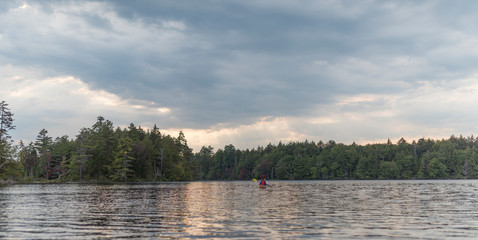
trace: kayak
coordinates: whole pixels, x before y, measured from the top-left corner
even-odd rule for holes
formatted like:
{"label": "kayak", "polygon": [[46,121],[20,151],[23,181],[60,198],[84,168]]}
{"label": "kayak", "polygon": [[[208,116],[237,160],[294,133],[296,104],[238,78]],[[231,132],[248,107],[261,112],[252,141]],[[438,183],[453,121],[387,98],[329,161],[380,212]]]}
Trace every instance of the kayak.
{"label": "kayak", "polygon": [[268,186],[266,185],[259,185],[260,188],[266,188]]}

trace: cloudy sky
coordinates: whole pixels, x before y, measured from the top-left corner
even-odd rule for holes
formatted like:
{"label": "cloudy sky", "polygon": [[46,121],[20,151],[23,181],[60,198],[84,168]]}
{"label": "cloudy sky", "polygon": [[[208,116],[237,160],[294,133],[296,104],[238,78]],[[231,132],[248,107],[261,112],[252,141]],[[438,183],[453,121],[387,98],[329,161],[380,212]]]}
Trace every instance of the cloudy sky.
{"label": "cloudy sky", "polygon": [[132,123],[147,129],[156,124],[165,133],[177,136],[179,129],[184,132],[190,146],[197,152],[204,145],[212,145],[216,150],[230,143],[242,150],[277,142],[333,140],[347,144],[384,142],[389,138],[395,142],[402,136],[410,142],[422,137],[436,139],[447,138],[453,134],[467,136],[478,134],[478,19],[476,1],[372,1],[303,1],[273,0],[251,1],[236,0],[220,1],[213,0],[91,1],[6,1],[0,3],[0,99],[8,103],[14,116],[16,128],[11,134],[14,140],[33,141],[43,127],[53,137],[65,135],[75,138],[81,128],[93,126],[98,115],[110,120],[117,126],[125,127]]}

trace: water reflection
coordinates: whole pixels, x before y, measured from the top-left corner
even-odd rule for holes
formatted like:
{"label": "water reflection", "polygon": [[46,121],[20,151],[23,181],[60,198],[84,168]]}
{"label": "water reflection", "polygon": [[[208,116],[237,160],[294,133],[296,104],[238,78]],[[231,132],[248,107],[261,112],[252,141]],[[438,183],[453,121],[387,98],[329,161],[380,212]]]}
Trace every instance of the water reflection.
{"label": "water reflection", "polygon": [[[8,219],[7,218],[6,210],[8,206],[8,205],[6,201],[7,195],[2,192],[2,186],[0,186],[0,220]],[[6,224],[4,221],[0,221],[0,238],[4,238],[7,236],[4,234],[6,231]]]}
{"label": "water reflection", "polygon": [[260,227],[261,219],[257,218],[258,214],[257,210],[261,208],[260,203],[262,202],[259,195],[254,195],[256,185],[242,182],[195,182],[188,185],[185,191],[186,195],[185,201],[186,203],[186,216],[185,220],[186,226],[185,230],[186,236],[205,237],[222,237],[226,238],[249,237],[253,237]]}
{"label": "water reflection", "polygon": [[294,181],[272,182],[273,188],[259,189],[254,182],[210,182],[119,184],[68,184],[46,185],[40,184],[0,186],[0,238],[38,239],[131,238],[271,238],[329,238],[360,239],[373,237],[382,238],[473,238],[478,235],[478,180],[461,181]]}

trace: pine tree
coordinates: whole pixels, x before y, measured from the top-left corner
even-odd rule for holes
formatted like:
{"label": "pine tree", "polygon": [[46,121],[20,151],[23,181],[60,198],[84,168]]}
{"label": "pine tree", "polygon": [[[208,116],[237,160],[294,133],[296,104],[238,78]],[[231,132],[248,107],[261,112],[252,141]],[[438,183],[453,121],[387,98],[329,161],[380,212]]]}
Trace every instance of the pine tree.
{"label": "pine tree", "polygon": [[39,168],[40,175],[43,175],[47,180],[50,179],[54,170],[52,154],[52,137],[48,136],[48,132],[46,129],[42,129],[39,133],[36,140],[35,145],[38,152],[40,153],[39,158],[40,163],[39,164],[40,170]]}
{"label": "pine tree", "polygon": [[131,139],[127,137],[123,137],[119,140],[118,144],[114,159],[112,163],[109,167],[110,167],[110,174],[111,172],[110,178],[113,180],[126,182],[128,178],[132,175],[133,172],[131,162],[134,158],[130,156],[132,149]]}
{"label": "pine tree", "polygon": [[8,104],[3,101],[1,102],[0,103],[0,170],[4,166],[10,162],[11,156],[9,155],[11,146],[8,140],[11,138],[11,137],[7,131],[15,129],[15,127],[13,124],[13,115],[8,107]]}
{"label": "pine tree", "polygon": [[92,176],[96,176],[99,180],[105,177],[109,176],[108,167],[111,163],[114,157],[114,151],[117,144],[117,140],[114,135],[114,129],[113,124],[110,120],[105,120],[103,117],[99,116],[96,123],[94,124],[91,132],[92,142],[94,147],[92,155],[91,162],[89,165],[90,169],[90,173]]}

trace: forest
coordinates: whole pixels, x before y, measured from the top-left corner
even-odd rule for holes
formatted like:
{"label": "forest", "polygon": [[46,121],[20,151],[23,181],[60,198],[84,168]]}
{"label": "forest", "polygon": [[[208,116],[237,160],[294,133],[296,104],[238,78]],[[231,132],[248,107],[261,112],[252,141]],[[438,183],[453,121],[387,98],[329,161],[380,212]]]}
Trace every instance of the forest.
{"label": "forest", "polygon": [[0,102],[0,180],[28,182],[78,182],[82,181],[107,182],[222,180],[249,180],[263,176],[268,179],[283,180],[337,180],[360,179],[461,179],[478,178],[478,140],[473,137],[452,136],[448,139],[435,140],[422,138],[408,143],[403,137],[396,143],[391,142],[362,145],[337,143],[333,140],[316,142],[310,141],[270,144],[251,149],[240,150],[230,144],[216,150],[209,146],[204,146],[196,154],[188,145],[185,135],[181,132],[175,137],[161,133],[156,125],[147,130],[132,123],[126,128],[115,127],[113,123],[100,115],[91,127],[82,129],[73,139],[68,136],[51,137],[46,129],[40,130],[34,142],[14,144],[8,132],[14,129],[13,116],[5,102]]}

